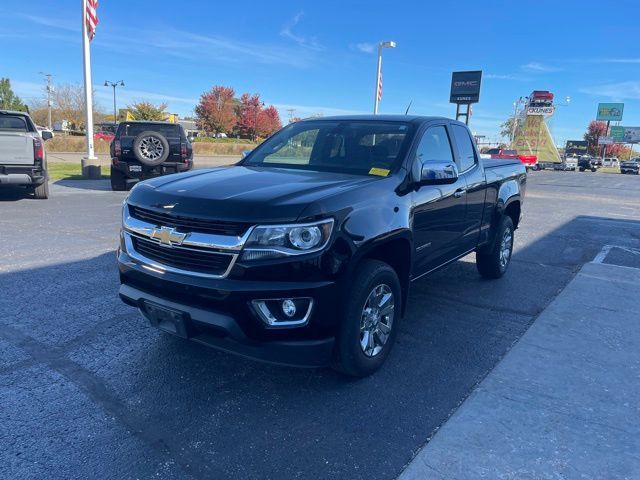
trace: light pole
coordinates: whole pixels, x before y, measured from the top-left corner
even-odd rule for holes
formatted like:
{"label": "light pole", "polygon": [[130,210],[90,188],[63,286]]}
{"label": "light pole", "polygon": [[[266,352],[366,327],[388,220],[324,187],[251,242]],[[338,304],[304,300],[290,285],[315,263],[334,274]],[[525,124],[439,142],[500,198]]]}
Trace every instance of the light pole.
{"label": "light pole", "polygon": [[109,81],[105,81],[104,85],[105,87],[110,86],[113,88],[113,102],[114,116],[113,123],[116,124],[117,122],[117,118],[116,97],[116,87],[119,86],[125,87],[123,80],[120,80],[115,82]]}
{"label": "light pole", "polygon": [[396,42],[392,41],[385,41],[378,44],[378,50],[377,67],[376,82],[374,96],[374,114],[378,114],[378,107],[379,101],[381,97],[381,79],[382,57],[382,49],[387,48],[396,48]]}
{"label": "light pole", "polygon": [[53,92],[53,87],[51,83],[52,76],[53,75],[49,73],[39,72],[41,74],[46,78],[47,86],[46,85],[47,97],[48,119],[48,129],[52,131],[52,108],[51,95]]}
{"label": "light pole", "polygon": [[513,149],[513,144],[515,139],[515,135],[517,123],[518,107],[526,102],[530,98],[522,96],[513,103],[514,109],[513,119],[511,129],[511,146]]}

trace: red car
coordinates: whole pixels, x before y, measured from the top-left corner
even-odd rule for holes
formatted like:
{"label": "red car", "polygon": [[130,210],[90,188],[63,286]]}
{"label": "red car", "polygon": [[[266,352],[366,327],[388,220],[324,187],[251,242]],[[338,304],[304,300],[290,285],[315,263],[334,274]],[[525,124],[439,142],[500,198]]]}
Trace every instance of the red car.
{"label": "red car", "polygon": [[94,140],[102,140],[109,143],[114,139],[115,135],[111,133],[105,132],[97,132],[95,133],[94,134]]}
{"label": "red car", "polygon": [[495,148],[487,151],[485,155],[489,155],[491,159],[515,159],[519,160],[524,164],[527,169],[534,168],[537,164],[537,157],[534,155],[518,155],[517,150],[509,149],[505,149]]}

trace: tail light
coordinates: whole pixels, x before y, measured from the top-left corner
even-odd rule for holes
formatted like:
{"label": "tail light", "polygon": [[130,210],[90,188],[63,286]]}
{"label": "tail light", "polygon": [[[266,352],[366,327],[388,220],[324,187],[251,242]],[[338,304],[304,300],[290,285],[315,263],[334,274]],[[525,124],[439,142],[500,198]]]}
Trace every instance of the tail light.
{"label": "tail light", "polygon": [[114,143],[114,151],[115,157],[120,157],[122,153],[121,147],[121,143],[119,140],[115,140]]}
{"label": "tail light", "polygon": [[37,162],[42,162],[44,158],[44,155],[43,144],[42,140],[38,138],[34,138],[33,140],[34,144],[34,161]]}
{"label": "tail light", "polygon": [[181,158],[183,159],[184,163],[187,163],[187,146],[185,143],[181,143]]}

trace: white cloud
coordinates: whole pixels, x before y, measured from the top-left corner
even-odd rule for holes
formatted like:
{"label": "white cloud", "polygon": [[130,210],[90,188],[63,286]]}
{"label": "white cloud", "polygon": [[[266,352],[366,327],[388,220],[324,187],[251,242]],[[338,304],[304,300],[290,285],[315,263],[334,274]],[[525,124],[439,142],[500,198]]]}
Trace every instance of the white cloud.
{"label": "white cloud", "polygon": [[320,114],[324,116],[341,115],[352,115],[368,113],[366,112],[330,107],[305,105],[283,104],[275,103],[274,105],[279,111],[281,118],[288,119],[289,115],[288,110],[294,110],[293,116],[305,118]]}
{"label": "white cloud", "polygon": [[521,69],[528,72],[538,73],[555,72],[560,70],[560,68],[544,64],[537,62],[530,62],[521,66]]}
{"label": "white cloud", "polygon": [[38,25],[59,29],[73,32],[80,33],[81,24],[80,23],[80,17],[78,17],[79,21],[75,23],[73,23],[64,20],[25,14],[19,14],[18,16]]}
{"label": "white cloud", "polygon": [[640,99],[640,81],[626,81],[624,82],[614,83],[581,88],[579,91],[597,97],[606,97],[619,100],[626,99]]}
{"label": "white cloud", "polygon": [[493,74],[489,73],[483,75],[483,79],[505,80],[520,81],[530,81],[530,78],[519,75],[513,74]]}
{"label": "white cloud", "polygon": [[364,43],[359,43],[352,45],[351,46],[352,49],[360,51],[360,52],[369,54],[374,53],[375,49],[375,45],[376,44],[363,42]]}
{"label": "white cloud", "polygon": [[304,14],[304,12],[300,12],[284,25],[280,32],[280,36],[293,41],[300,46],[318,51],[324,50],[324,47],[318,43],[316,38],[304,36],[293,32],[293,28],[297,26]]}

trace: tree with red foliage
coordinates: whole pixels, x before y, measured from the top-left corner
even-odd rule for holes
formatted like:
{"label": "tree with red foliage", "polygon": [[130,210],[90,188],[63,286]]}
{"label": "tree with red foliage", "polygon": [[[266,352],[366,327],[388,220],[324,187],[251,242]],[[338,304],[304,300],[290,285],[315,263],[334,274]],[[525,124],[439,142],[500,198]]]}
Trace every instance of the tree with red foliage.
{"label": "tree with red foliage", "polygon": [[[606,122],[602,121],[591,121],[588,127],[587,131],[584,135],[584,139],[588,142],[588,153],[595,156],[602,156],[602,145],[598,145],[598,141],[599,137],[606,136]],[[605,156],[610,157],[615,157],[619,159],[623,159],[629,157],[631,154],[631,150],[623,144],[618,143],[606,146]]]}
{"label": "tree with red foliage", "polygon": [[222,86],[214,86],[210,91],[206,92],[201,95],[199,104],[195,107],[196,118],[196,122],[199,128],[208,132],[217,133],[226,133],[231,131],[235,125],[236,121],[236,117],[234,109],[234,97],[235,93],[233,88]]}
{"label": "tree with red foliage", "polygon": [[278,130],[282,127],[278,111],[273,105],[272,105],[264,109],[260,112],[259,117],[257,128],[257,134],[262,137],[266,137],[272,134]]}
{"label": "tree with red foliage", "polygon": [[599,147],[598,142],[599,137],[606,136],[606,122],[593,120],[595,121],[591,121],[584,136],[584,140],[587,141],[589,154],[594,155],[598,155],[601,151],[601,147]]}
{"label": "tree with red foliage", "polygon": [[247,93],[243,93],[240,99],[240,103],[236,106],[236,123],[235,128],[240,135],[244,137],[249,137],[255,140],[258,133],[258,126],[260,119],[260,114],[264,104],[260,99],[259,94],[255,94],[251,95]]}

